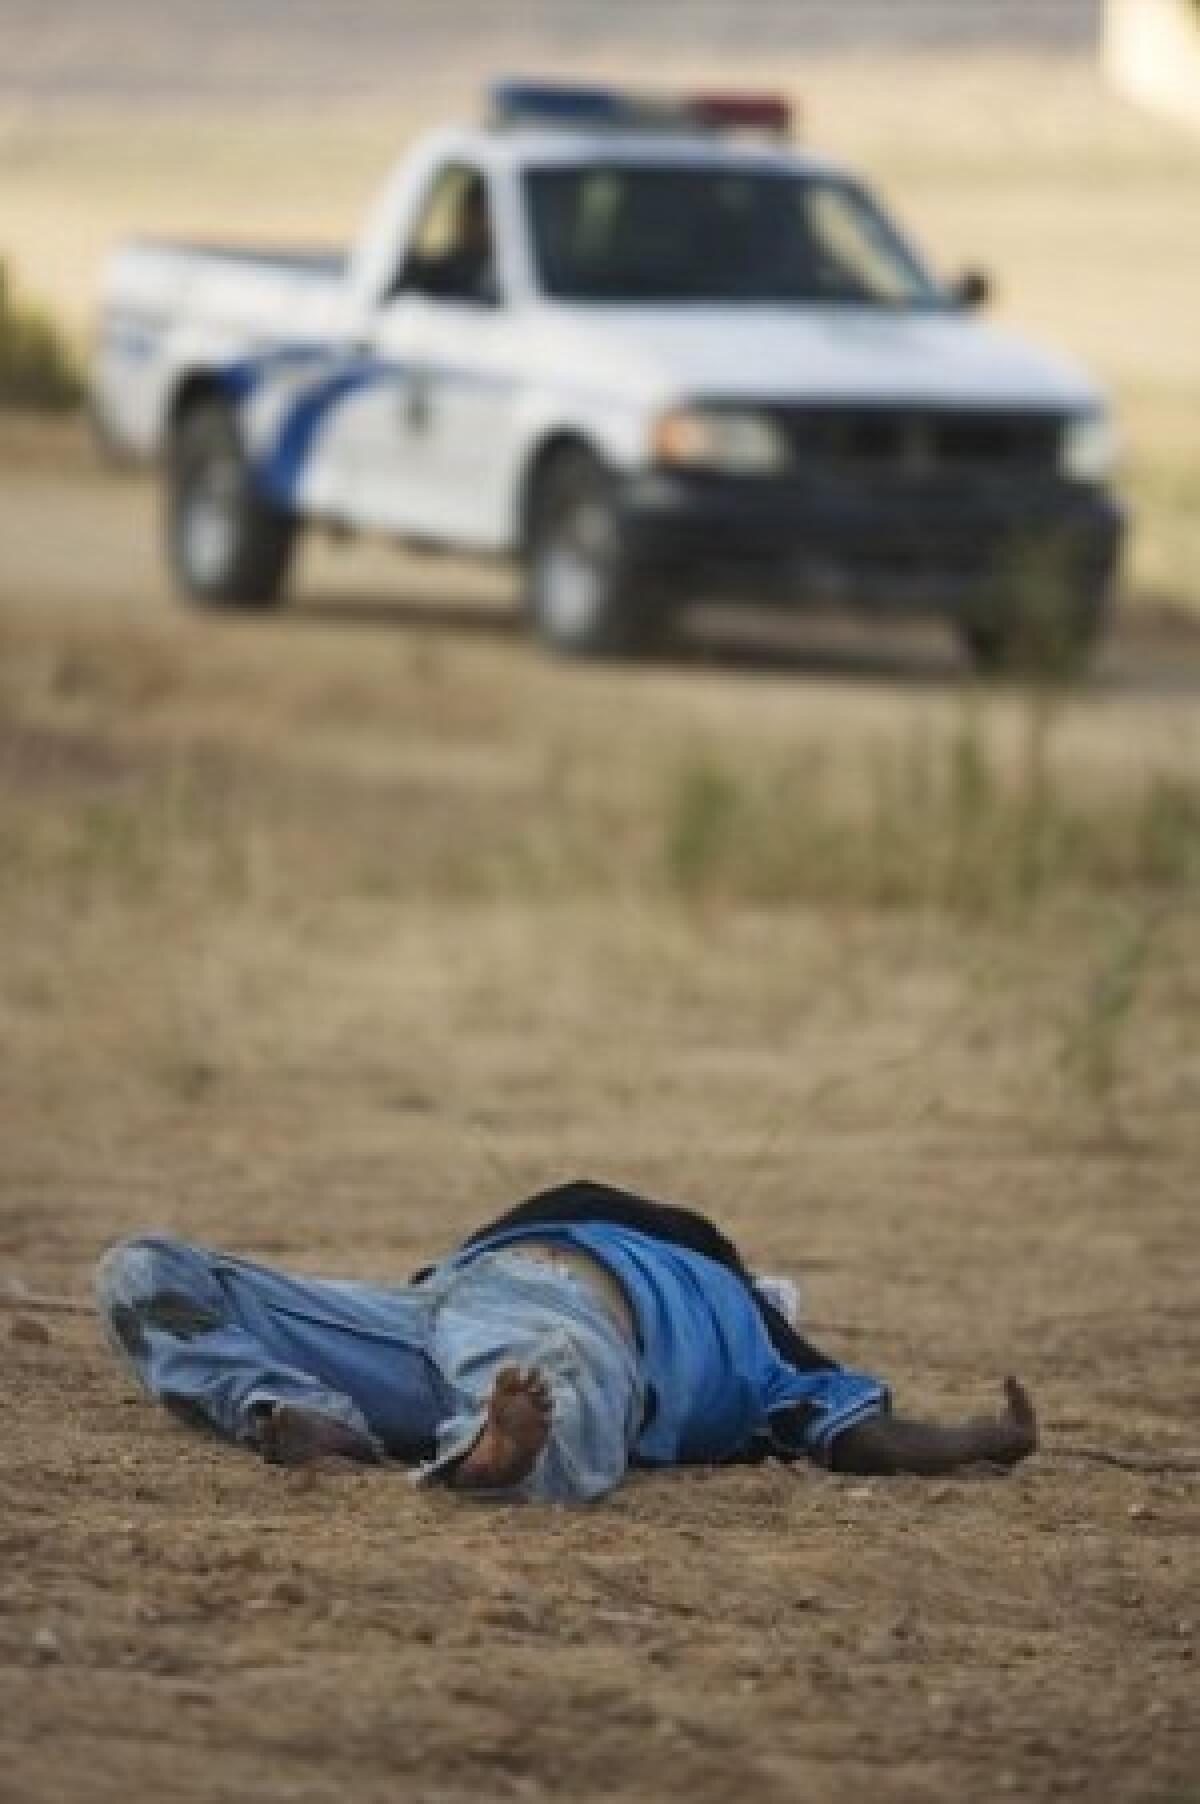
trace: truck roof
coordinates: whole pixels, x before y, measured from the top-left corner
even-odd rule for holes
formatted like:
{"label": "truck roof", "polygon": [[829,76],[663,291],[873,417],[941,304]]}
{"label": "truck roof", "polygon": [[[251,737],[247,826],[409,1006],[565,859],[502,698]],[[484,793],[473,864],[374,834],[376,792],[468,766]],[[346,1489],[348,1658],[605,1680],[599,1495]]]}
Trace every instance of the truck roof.
{"label": "truck roof", "polygon": [[836,161],[794,146],[748,140],[699,129],[694,132],[543,127],[535,125],[464,125],[444,129],[434,137],[442,153],[467,158],[496,167],[518,168],[530,165],[621,162],[675,165],[769,168],[784,173],[842,173]]}

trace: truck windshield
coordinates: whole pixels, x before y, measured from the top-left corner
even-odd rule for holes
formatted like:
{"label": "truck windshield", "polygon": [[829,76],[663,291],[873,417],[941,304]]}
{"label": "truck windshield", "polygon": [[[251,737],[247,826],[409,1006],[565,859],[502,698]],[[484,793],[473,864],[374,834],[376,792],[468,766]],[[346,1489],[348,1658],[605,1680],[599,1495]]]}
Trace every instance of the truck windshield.
{"label": "truck windshield", "polygon": [[653,304],[666,303],[824,304],[904,308],[944,306],[946,297],[868,194],[851,181],[823,174],[697,165],[601,162],[533,167],[524,176],[534,255],[541,286],[552,297],[580,302]]}

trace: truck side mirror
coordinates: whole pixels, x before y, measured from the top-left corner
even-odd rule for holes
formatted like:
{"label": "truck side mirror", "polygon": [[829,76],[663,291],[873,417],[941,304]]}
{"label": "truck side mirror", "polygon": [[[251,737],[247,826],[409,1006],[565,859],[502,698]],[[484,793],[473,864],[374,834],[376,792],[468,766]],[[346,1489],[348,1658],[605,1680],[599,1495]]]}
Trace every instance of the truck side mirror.
{"label": "truck side mirror", "polygon": [[993,295],[993,284],[989,273],[977,267],[968,267],[949,284],[948,293],[953,304],[964,311],[976,311],[987,305]]}

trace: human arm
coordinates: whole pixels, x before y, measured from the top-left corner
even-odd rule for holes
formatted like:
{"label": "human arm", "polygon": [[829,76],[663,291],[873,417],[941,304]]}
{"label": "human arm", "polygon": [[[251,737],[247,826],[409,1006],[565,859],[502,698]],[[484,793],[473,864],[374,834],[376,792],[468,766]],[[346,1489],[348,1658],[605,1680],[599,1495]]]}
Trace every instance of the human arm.
{"label": "human arm", "polygon": [[946,1425],[916,1421],[881,1412],[847,1429],[833,1441],[829,1459],[834,1470],[863,1477],[902,1473],[929,1476],[942,1475],[978,1461],[1012,1466],[1036,1451],[1038,1435],[1036,1415],[1029,1395],[1014,1377],[1005,1380],[1006,1408],[998,1414],[971,1418],[961,1423]]}

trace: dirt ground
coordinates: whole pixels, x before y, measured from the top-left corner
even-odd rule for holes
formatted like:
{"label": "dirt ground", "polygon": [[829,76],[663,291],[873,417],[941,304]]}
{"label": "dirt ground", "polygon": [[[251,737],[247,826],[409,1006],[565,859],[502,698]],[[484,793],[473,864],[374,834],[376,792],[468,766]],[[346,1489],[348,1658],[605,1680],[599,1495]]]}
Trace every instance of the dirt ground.
{"label": "dirt ground", "polygon": [[[291,613],[263,624],[197,620],[164,599],[149,487],[98,473],[80,444],[58,430],[8,433],[0,450],[0,1281],[76,1298],[107,1241],[150,1223],[304,1269],[400,1275],[527,1189],[584,1170],[710,1208],[764,1267],[800,1275],[813,1332],[841,1357],[888,1376],[902,1404],[955,1411],[989,1404],[1006,1370],[1026,1378],[1043,1412],[1045,1452],[1011,1477],[865,1483],[781,1467],[637,1476],[603,1506],[577,1511],[491,1507],[413,1491],[403,1474],[292,1476],[184,1432],[136,1396],[85,1316],[0,1308],[0,1799],[34,1801],[569,1798],[1105,1798],[1179,1804],[1199,1798],[1197,1504],[1196,1176],[1200,1137],[1196,892],[1097,894],[1067,883],[1017,913],[890,906],[853,891],[768,905],[731,892],[674,892],[658,872],[663,784],[696,747],[749,758],[814,747],[837,771],[978,712],[999,749],[1022,746],[1023,697],[965,697],[957,654],[928,631],[872,635],[825,621],[753,656],[747,633],[637,672],[555,667],[513,631],[503,580],[361,552],[312,554]],[[1115,638],[1091,687],[1056,722],[1056,779],[1109,807],[1152,770],[1195,771],[1200,647],[1145,622]],[[1107,1448],[1181,1469],[1121,1470],[1087,1456]]]}

